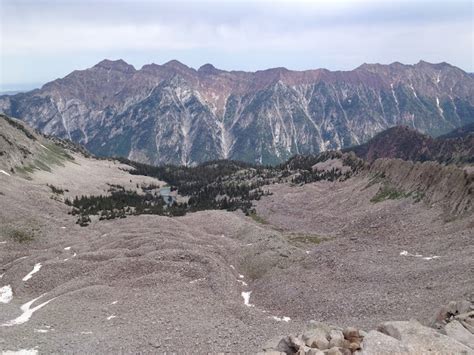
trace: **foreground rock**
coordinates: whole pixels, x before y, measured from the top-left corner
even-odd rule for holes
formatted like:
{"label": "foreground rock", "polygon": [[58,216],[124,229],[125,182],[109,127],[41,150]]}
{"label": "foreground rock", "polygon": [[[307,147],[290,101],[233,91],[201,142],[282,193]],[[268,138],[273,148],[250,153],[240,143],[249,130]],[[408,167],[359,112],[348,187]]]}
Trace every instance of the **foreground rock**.
{"label": "foreground rock", "polygon": [[361,330],[351,327],[343,329],[312,321],[309,329],[302,334],[273,339],[263,346],[263,354],[277,354],[344,355],[348,354],[366,355],[389,354],[420,354],[425,353],[448,354],[474,354],[474,303],[467,301],[459,302],[451,302],[437,313],[432,327],[425,326],[415,320],[405,321],[393,321],[382,323],[377,330],[372,330],[367,333]]}

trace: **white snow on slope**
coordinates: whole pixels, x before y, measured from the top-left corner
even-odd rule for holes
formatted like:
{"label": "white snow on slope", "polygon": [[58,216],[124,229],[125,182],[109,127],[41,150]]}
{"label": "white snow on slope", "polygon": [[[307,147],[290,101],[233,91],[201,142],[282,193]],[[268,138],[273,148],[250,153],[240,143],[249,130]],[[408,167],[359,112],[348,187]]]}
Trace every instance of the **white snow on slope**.
{"label": "white snow on slope", "polygon": [[0,288],[0,303],[4,303],[4,304],[8,303],[12,300],[13,296],[12,289],[10,285],[7,285]]}
{"label": "white snow on slope", "polygon": [[31,279],[32,276],[41,269],[42,265],[41,263],[37,263],[36,265],[35,263],[33,270],[22,279],[23,281],[27,281],[27,280]]}
{"label": "white snow on slope", "polygon": [[205,280],[205,278],[198,278],[200,279],[195,279],[189,282],[191,284],[192,284]]}
{"label": "white snow on slope", "polygon": [[2,351],[1,355],[34,355],[38,354],[38,351],[35,349],[21,349],[16,351],[8,350]]}
{"label": "white snow on slope", "polygon": [[49,300],[33,308],[30,308],[33,303],[37,300],[43,297],[45,294],[42,295],[26,303],[20,307],[23,313],[18,317],[3,324],[0,326],[8,327],[25,323],[30,319],[34,312],[35,312],[43,307],[56,298],[56,297]]}
{"label": "white snow on slope", "polygon": [[292,319],[290,317],[286,317],[286,316],[281,317],[273,316],[272,318],[277,321],[281,321],[288,322]]}
{"label": "white snow on slope", "polygon": [[34,329],[34,332],[39,333],[46,333],[50,331],[47,329]]}
{"label": "white snow on slope", "polygon": [[0,170],[0,173],[2,173],[8,176],[12,176],[10,174],[3,170]]}
{"label": "white snow on slope", "polygon": [[110,315],[112,316],[107,317],[107,320],[110,320],[117,317],[114,315]]}
{"label": "white snow on slope", "polygon": [[247,291],[249,292],[242,292],[241,294],[244,300],[244,305],[248,306],[249,307],[253,307],[255,306],[249,303],[251,293],[253,292],[251,291]]}
{"label": "white snow on slope", "polygon": [[441,257],[436,255],[427,257],[423,257],[423,255],[419,254],[412,254],[405,250],[404,249],[401,253],[400,251],[400,256],[405,256],[421,258],[424,260],[431,260],[436,259]]}
{"label": "white snow on slope", "polygon": [[67,251],[71,249],[71,247],[65,247],[64,250],[68,250]]}

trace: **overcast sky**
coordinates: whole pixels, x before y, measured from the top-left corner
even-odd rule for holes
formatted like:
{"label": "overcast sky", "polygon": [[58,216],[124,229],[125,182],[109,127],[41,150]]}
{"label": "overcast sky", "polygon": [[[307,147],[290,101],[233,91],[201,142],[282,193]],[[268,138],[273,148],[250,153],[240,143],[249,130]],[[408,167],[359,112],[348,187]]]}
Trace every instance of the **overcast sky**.
{"label": "overcast sky", "polygon": [[365,62],[390,63],[396,61],[413,65],[421,59],[431,62],[445,61],[473,73],[474,44],[473,7],[471,0],[446,0],[442,1],[414,0],[342,0],[272,1],[268,0],[238,1],[213,0],[205,1],[99,0],[0,0],[1,52],[0,90],[21,88],[63,77],[73,70],[92,66],[104,58],[123,59],[137,68],[152,62],[161,64],[174,58],[194,68],[209,62],[222,69],[255,70],[281,66],[298,70],[324,67],[333,70],[350,70]]}

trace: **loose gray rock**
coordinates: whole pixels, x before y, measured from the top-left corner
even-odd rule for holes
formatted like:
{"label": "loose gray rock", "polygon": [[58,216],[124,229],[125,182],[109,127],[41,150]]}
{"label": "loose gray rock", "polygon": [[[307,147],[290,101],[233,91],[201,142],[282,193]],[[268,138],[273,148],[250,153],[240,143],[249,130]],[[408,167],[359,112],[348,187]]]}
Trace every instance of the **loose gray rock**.
{"label": "loose gray rock", "polygon": [[330,339],[329,344],[329,348],[338,347],[345,347],[345,340],[344,335],[342,331],[333,329],[329,333],[329,337]]}
{"label": "loose gray rock", "polygon": [[453,338],[474,350],[474,335],[468,330],[458,321],[454,320],[446,325],[445,329],[447,336]]}
{"label": "loose gray rock", "polygon": [[431,351],[442,353],[472,354],[474,351],[470,348],[455,339],[442,334],[431,328],[423,326],[415,320],[407,321],[400,321],[386,322],[379,326],[379,331],[397,339],[410,348],[410,352],[415,353],[421,353]]}
{"label": "loose gray rock", "polygon": [[317,348],[321,350],[329,349],[328,332],[326,327],[318,327],[307,331],[303,334],[302,338],[305,342],[306,345],[312,348]]}
{"label": "loose gray rock", "polygon": [[392,354],[401,354],[408,353],[409,349],[398,340],[395,338],[375,330],[370,330],[364,338],[361,351],[358,351],[354,354],[363,355],[367,355]]}

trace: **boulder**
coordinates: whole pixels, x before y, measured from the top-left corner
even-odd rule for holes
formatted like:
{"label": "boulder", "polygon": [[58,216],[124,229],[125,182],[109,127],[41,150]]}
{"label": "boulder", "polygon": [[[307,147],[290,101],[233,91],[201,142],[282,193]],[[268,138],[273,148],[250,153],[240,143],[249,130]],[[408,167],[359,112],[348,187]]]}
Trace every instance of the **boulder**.
{"label": "boulder", "polygon": [[362,339],[358,329],[352,327],[348,327],[344,329],[343,334],[345,339],[349,341],[349,343],[360,343]]}
{"label": "boulder", "polygon": [[363,340],[361,344],[361,351],[356,352],[356,354],[365,355],[393,354],[401,354],[408,353],[409,349],[400,342],[400,341],[393,337],[382,333],[378,331],[372,330],[367,333]]}
{"label": "boulder", "polygon": [[338,347],[347,347],[345,343],[345,340],[343,332],[339,330],[334,329],[329,332],[329,348]]}
{"label": "boulder", "polygon": [[467,313],[471,311],[473,306],[472,303],[466,300],[461,301],[457,302],[457,313],[460,314]]}
{"label": "boulder", "polygon": [[306,345],[312,348],[317,348],[321,350],[329,349],[328,333],[330,333],[326,327],[316,327],[303,333],[302,338]]}
{"label": "boulder", "polygon": [[300,337],[293,335],[291,335],[290,334],[288,343],[290,347],[294,348],[295,350],[299,350],[299,348],[305,346],[305,342]]}
{"label": "boulder", "polygon": [[473,353],[473,350],[455,339],[442,334],[431,328],[423,326],[415,320],[407,321],[396,321],[383,323],[379,327],[379,331],[385,334],[393,337],[399,340],[409,348],[410,352],[414,354],[419,353],[434,352],[455,354],[469,354]]}
{"label": "boulder", "polygon": [[306,355],[324,355],[324,352],[320,350],[315,348],[311,348],[311,349],[307,351]]}
{"label": "boulder", "polygon": [[324,354],[329,355],[344,355],[344,353],[340,351],[341,350],[337,347],[334,347],[330,349],[324,351]]}
{"label": "boulder", "polygon": [[460,342],[474,350],[474,335],[461,324],[458,320],[454,320],[449,323],[445,326],[445,330],[447,335],[448,336],[455,339]]}
{"label": "boulder", "polygon": [[263,350],[268,353],[269,352],[280,352],[290,354],[297,350],[290,346],[290,342],[289,337],[283,337],[279,336],[281,337],[276,337],[270,340],[263,346]]}

